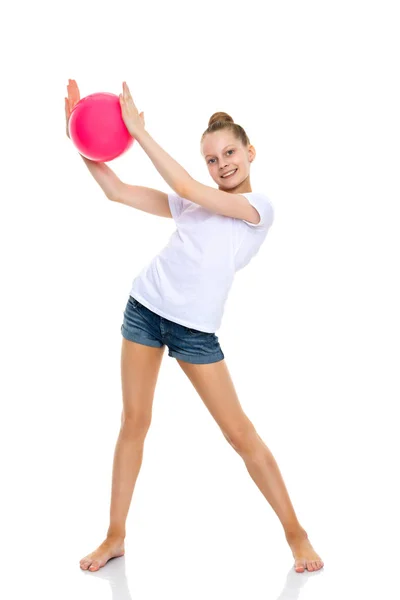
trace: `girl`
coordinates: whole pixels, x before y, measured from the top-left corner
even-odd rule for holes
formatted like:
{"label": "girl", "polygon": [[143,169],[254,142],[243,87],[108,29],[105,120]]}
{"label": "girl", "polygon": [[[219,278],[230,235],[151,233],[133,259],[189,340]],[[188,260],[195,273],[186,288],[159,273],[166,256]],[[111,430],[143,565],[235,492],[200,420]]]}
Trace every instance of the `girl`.
{"label": "girl", "polygon": [[[145,438],[151,422],[153,396],[164,350],[168,345],[168,355],[174,357],[192,383],[229,443],[242,458],[250,475],[279,518],[295,561],[294,567],[297,572],[314,571],[322,568],[324,563],[314,550],[303,527],[299,523],[275,459],[244,412],[238,398],[215,332],[220,326],[224,305],[236,271],[244,267],[259,250],[274,219],[274,210],[268,196],[251,191],[249,171],[256,154],[244,130],[225,113],[215,113],[201,139],[201,150],[210,174],[219,189],[206,186],[198,182],[154,141],[145,128],[144,113],[138,113],[127,85],[123,81],[123,92],[120,96],[122,117],[129,131],[148,155],[156,168],[175,193],[165,193],[152,189],[123,183],[106,164],[93,162],[82,156],[88,168],[109,199],[160,216],[174,219],[177,227],[166,247],[134,279],[121,326],[122,340],[121,367],[123,402],[120,431],[114,454],[109,528],[102,545],[79,561],[81,569],[96,571],[110,559],[124,554],[125,524],[135,484],[141,465]],[[69,80],[68,96],[65,100],[67,127],[71,111],[80,98],[78,86],[74,80]]]}

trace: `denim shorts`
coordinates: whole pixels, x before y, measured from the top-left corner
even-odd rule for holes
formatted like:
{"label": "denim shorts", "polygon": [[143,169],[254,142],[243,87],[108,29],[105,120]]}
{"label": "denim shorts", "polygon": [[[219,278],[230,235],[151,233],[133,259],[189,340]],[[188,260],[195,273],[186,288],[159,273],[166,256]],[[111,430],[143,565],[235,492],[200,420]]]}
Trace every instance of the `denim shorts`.
{"label": "denim shorts", "polygon": [[168,346],[168,355],[175,358],[191,363],[200,364],[212,363],[225,359],[216,334],[201,331],[178,324],[159,315],[150,310],[130,295],[124,313],[124,319],[121,328],[121,333],[125,339],[145,345],[161,348],[164,344]]}

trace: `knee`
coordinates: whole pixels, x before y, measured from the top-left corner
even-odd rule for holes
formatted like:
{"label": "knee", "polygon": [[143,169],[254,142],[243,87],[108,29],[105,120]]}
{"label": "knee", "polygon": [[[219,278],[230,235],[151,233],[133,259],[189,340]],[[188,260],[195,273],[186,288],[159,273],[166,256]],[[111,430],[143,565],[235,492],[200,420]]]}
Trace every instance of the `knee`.
{"label": "knee", "polygon": [[142,414],[125,414],[122,411],[121,420],[121,429],[130,435],[137,437],[145,437],[149,429],[151,423],[151,419],[148,415]]}
{"label": "knee", "polygon": [[252,423],[248,423],[241,426],[237,426],[228,432],[224,431],[222,432],[224,436],[230,445],[240,454],[248,453],[257,448],[258,440],[259,439],[256,431]]}

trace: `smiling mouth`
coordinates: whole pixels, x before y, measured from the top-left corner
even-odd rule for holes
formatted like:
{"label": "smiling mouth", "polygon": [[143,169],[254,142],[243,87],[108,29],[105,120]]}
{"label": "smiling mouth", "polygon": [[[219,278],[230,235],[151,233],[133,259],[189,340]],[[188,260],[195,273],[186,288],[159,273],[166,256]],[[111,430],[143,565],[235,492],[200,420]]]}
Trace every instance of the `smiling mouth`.
{"label": "smiling mouth", "polygon": [[238,168],[236,168],[236,169],[232,171],[229,175],[221,175],[221,178],[227,178],[231,177],[237,172]]}

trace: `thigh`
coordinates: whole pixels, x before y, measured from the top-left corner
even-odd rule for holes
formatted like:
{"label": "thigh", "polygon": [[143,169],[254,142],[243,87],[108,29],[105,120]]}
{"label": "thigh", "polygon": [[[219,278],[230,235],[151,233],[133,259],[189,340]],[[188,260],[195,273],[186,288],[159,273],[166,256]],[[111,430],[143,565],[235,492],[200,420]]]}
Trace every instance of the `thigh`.
{"label": "thigh", "polygon": [[195,364],[203,364],[214,363],[224,359],[224,354],[220,346],[218,336],[214,333],[210,333],[201,331],[184,326],[165,319],[163,321],[163,328],[165,328],[166,334],[164,338],[165,343],[168,347],[168,355],[185,362]]}
{"label": "thigh", "polygon": [[151,421],[153,401],[156,384],[165,347],[156,348],[128,340],[122,337],[121,364],[121,372],[123,403],[122,420],[128,421],[137,427],[146,430],[149,426]]}
{"label": "thigh", "polygon": [[246,437],[248,433],[254,430],[253,424],[244,412],[238,397],[225,360],[208,364],[193,364],[183,361],[177,359],[180,366],[192,383],[209,411],[214,418],[221,429],[225,437],[231,442],[239,441]]}
{"label": "thigh", "polygon": [[130,295],[123,316],[123,322],[121,328],[121,332],[124,338],[130,341],[140,343],[144,345],[160,348],[164,345],[161,334],[160,327],[160,316],[151,311]]}

